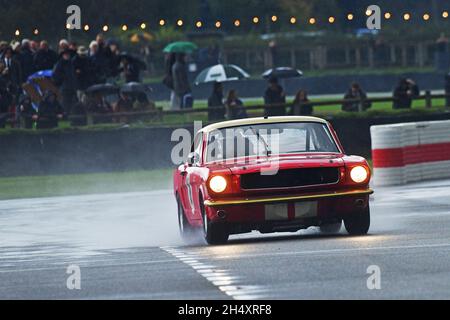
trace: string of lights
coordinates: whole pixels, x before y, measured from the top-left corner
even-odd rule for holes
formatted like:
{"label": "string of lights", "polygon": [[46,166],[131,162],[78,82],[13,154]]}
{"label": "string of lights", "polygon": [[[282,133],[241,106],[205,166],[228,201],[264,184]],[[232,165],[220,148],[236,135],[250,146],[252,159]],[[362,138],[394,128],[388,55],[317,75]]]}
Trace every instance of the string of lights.
{"label": "string of lights", "polygon": [[[397,15],[401,21],[410,22],[414,19],[418,19],[425,22],[432,21],[433,18],[431,13],[426,12],[420,15],[414,16],[410,13],[407,12],[402,14]],[[330,16],[322,20],[315,17],[311,17],[303,21],[306,25],[316,25],[325,24],[332,25],[337,22],[339,18],[335,16]],[[232,20],[232,25],[236,28],[242,27],[243,23],[249,22],[249,24],[257,25],[261,23],[262,17],[255,16],[247,21],[239,19]],[[291,25],[299,25],[302,21],[298,18],[293,15],[286,20]],[[188,25],[188,23],[182,19],[177,19],[173,25],[180,28]],[[382,16],[386,21],[393,20],[396,15],[390,12],[385,12]],[[165,19],[160,19],[155,26],[163,27],[170,25],[169,21]],[[443,10],[437,18],[445,20],[449,19],[449,11]],[[224,25],[225,21],[221,20],[216,20],[212,25],[217,29],[221,29]],[[282,22],[281,18],[276,15],[272,15],[270,18],[270,23],[280,23]],[[356,18],[354,13],[349,12],[345,15],[344,20],[348,21],[352,21]],[[195,20],[194,25],[195,28],[200,29],[205,27],[205,23],[200,20]],[[100,28],[104,33],[114,29],[112,26],[104,25]],[[88,32],[93,29],[90,24],[86,24],[81,27],[83,31]],[[148,22],[142,22],[138,27],[142,30],[146,30],[149,26]],[[120,30],[124,32],[131,30],[129,25],[124,24],[120,26]],[[22,32],[21,28],[17,28],[13,34],[17,37],[21,36]],[[32,32],[36,37],[41,33],[37,27]],[[372,15],[372,12],[369,10],[365,12],[366,16]],[[71,25],[67,23],[66,28],[68,29],[72,29]]]}

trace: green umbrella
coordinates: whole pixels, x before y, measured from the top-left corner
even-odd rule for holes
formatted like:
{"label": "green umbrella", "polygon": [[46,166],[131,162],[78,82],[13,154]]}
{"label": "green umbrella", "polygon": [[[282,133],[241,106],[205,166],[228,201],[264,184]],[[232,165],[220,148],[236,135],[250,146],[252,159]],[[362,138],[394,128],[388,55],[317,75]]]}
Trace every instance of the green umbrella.
{"label": "green umbrella", "polygon": [[198,49],[197,45],[191,42],[185,42],[181,41],[179,42],[175,42],[168,45],[163,51],[166,53],[190,53]]}

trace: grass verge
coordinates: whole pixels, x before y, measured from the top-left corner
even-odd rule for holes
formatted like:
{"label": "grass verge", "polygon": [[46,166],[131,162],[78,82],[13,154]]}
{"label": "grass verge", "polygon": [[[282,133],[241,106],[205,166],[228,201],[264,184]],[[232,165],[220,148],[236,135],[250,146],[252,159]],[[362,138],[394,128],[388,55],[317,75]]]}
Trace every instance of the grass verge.
{"label": "grass verge", "polygon": [[[12,177],[4,177],[0,178],[0,200],[35,198],[65,196],[95,194],[123,193],[128,192],[141,192],[159,190],[172,190],[172,169],[161,169],[159,170],[135,171],[108,173],[80,174],[62,175],[36,176]],[[372,161],[368,159],[370,167],[372,167]]]}
{"label": "grass verge", "polygon": [[0,178],[0,200],[28,198],[63,196],[74,195],[97,194],[149,191],[154,190],[171,189],[172,185],[172,169],[162,169],[160,170],[136,171],[109,173],[81,174],[60,175],[38,176],[14,177],[4,177]]}

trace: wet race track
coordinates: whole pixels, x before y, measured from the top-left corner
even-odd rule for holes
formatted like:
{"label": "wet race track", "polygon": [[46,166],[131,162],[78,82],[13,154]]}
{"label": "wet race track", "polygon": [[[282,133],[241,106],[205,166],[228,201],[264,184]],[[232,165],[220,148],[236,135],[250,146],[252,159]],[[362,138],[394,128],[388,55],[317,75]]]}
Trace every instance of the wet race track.
{"label": "wet race track", "polygon": [[[334,236],[323,236],[315,228],[293,234],[260,235],[256,234],[232,237],[228,246],[209,247],[200,243],[196,246],[184,246],[178,238],[175,202],[170,191],[109,195],[82,196],[29,200],[0,201],[0,299],[310,299],[380,299],[450,298],[450,180],[423,183],[401,187],[377,189],[372,201],[372,226],[369,237],[348,237],[344,231]],[[69,266],[79,266],[81,273],[81,290],[68,290],[67,283]],[[367,282],[372,265],[381,271],[381,290],[368,290]]]}

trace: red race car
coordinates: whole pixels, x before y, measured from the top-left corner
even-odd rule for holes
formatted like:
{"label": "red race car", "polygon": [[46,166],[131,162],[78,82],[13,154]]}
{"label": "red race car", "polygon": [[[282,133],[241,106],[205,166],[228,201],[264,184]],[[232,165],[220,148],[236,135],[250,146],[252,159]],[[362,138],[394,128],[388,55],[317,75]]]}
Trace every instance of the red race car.
{"label": "red race car", "polygon": [[318,225],[323,232],[332,233],[340,231],[343,220],[347,231],[351,235],[367,235],[370,225],[369,197],[373,192],[369,187],[371,172],[367,162],[363,157],[345,155],[343,148],[331,124],[319,118],[290,116],[282,117],[259,118],[222,122],[205,127],[195,137],[187,162],[179,167],[174,174],[174,190],[178,208],[179,229],[185,240],[200,228],[208,244],[225,244],[231,235],[258,231],[262,233],[292,232]]}

